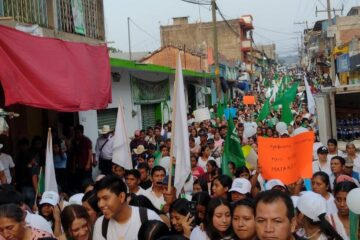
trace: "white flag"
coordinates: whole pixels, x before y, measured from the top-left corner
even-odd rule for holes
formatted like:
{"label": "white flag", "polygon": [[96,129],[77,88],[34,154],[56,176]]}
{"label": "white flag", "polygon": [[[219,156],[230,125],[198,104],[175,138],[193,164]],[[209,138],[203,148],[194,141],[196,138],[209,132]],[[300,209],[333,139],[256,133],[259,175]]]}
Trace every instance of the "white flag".
{"label": "white flag", "polygon": [[116,122],[115,133],[114,137],[112,162],[126,169],[133,169],[133,168],[130,149],[130,145],[129,145],[126,131],[122,101],[120,99],[120,104],[119,104]]}
{"label": "white flag", "polygon": [[187,111],[185,99],[184,86],[182,68],[181,63],[180,52],[178,56],[176,72],[174,86],[174,93],[172,105],[173,112],[172,119],[172,139],[173,155],[176,159],[175,174],[174,181],[174,185],[177,191],[178,196],[184,186],[186,181],[189,176],[189,180],[192,181],[191,170],[189,139],[187,121]]}
{"label": "white flag", "polygon": [[309,113],[311,113],[313,116],[315,113],[315,102],[309,85],[307,79],[305,75],[304,78],[306,94],[307,98],[308,106],[307,105]]}
{"label": "white flag", "polygon": [[48,131],[47,142],[46,151],[45,180],[45,191],[52,191],[58,193],[58,188],[56,180],[55,170],[54,167],[53,152],[52,137],[51,130],[50,127]]}

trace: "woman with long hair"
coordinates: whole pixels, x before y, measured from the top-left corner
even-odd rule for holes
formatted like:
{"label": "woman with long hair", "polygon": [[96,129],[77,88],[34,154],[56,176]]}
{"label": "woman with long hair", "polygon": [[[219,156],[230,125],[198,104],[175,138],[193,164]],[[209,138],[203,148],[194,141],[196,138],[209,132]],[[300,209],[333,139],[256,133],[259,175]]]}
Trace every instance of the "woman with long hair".
{"label": "woman with long hair", "polygon": [[161,238],[161,237],[168,236],[169,234],[169,230],[168,226],[164,223],[158,220],[151,220],[147,221],[143,224],[141,226],[138,233],[138,239],[147,240],[157,240]]}
{"label": "woman with long hair", "polygon": [[217,165],[215,160],[209,160],[206,165],[206,172],[203,176],[203,178],[205,178],[208,183],[210,183],[218,176],[219,170],[219,169]]}
{"label": "woman with long hair", "polygon": [[206,166],[209,160],[215,160],[211,155],[211,151],[209,147],[209,146],[206,145],[201,147],[200,155],[198,159],[198,166],[202,168],[203,168],[204,171],[208,171],[206,169],[207,166]]}
{"label": "woman with long hair", "polygon": [[314,192],[320,194],[324,199],[325,197],[327,208],[327,214],[336,214],[338,210],[335,204],[335,199],[331,193],[330,181],[329,176],[324,172],[320,171],[315,173],[314,173],[311,180],[312,186],[312,188]]}
{"label": "woman with long hair", "polygon": [[88,240],[92,239],[92,229],[89,215],[87,211],[84,206],[73,204],[64,208],[61,214],[61,219],[62,225],[64,232],[59,238],[59,240]]}
{"label": "woman with long hair", "polygon": [[338,214],[331,214],[327,217],[329,217],[329,221],[331,224],[341,236],[344,240],[346,240],[350,239],[349,236],[350,231],[349,214],[349,209],[347,205],[346,200],[348,193],[353,189],[357,187],[355,183],[344,181],[346,182],[341,182],[335,185],[334,190],[335,203],[338,210]]}
{"label": "woman with long hair", "polygon": [[235,202],[233,206],[233,210],[232,225],[234,234],[237,239],[246,240],[252,240],[256,239],[255,224],[255,205],[253,199],[249,198],[245,198],[245,199]]}
{"label": "woman with long hair", "polygon": [[194,194],[193,195],[191,200],[194,202],[196,202],[196,208],[195,221],[197,225],[199,225],[204,222],[205,218],[206,210],[207,205],[210,200],[211,199],[209,194],[208,191],[204,191],[202,192],[198,192]]}
{"label": "woman with long hair", "polygon": [[193,227],[192,223],[195,221],[194,216],[191,216],[189,205],[189,201],[185,199],[177,199],[171,204],[170,209],[171,231],[174,235],[178,235],[179,234],[183,235],[187,240],[190,236]]}
{"label": "woman with long hair", "polygon": [[82,199],[82,205],[87,211],[90,218],[91,227],[92,225],[93,227],[97,219],[101,214],[101,210],[99,208],[97,204],[98,200],[95,191],[86,192]]}
{"label": "woman with long hair", "polygon": [[214,198],[210,200],[210,201],[207,207],[206,217],[204,223],[203,230],[199,227],[194,228],[190,236],[190,240],[222,240],[233,239],[232,235],[231,222],[232,213],[231,212],[231,206],[229,202],[225,199],[221,198]]}
{"label": "woman with long hair", "polygon": [[319,194],[311,191],[307,191],[302,194],[299,198],[297,202],[297,222],[299,226],[303,228],[304,238],[312,240],[325,240],[329,239],[342,240],[342,238],[327,220],[325,216],[326,216],[326,200]]}
{"label": "woman with long hair", "polygon": [[226,175],[220,175],[213,180],[211,191],[212,189],[212,197],[216,198],[218,197],[225,198],[229,200],[231,197],[229,193],[230,188],[231,190],[232,182],[232,178]]}

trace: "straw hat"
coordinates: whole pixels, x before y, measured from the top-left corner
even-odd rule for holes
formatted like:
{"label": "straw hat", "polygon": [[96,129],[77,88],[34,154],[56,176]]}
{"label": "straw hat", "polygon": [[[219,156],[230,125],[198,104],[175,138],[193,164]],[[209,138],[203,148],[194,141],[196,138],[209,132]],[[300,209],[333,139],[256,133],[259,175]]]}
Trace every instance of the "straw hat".
{"label": "straw hat", "polygon": [[110,126],[108,125],[103,125],[102,129],[100,129],[98,130],[100,134],[106,134],[110,132],[111,132]]}
{"label": "straw hat", "polygon": [[136,149],[134,149],[134,153],[138,155],[139,155],[145,152],[146,151],[148,150],[142,145],[138,145]]}

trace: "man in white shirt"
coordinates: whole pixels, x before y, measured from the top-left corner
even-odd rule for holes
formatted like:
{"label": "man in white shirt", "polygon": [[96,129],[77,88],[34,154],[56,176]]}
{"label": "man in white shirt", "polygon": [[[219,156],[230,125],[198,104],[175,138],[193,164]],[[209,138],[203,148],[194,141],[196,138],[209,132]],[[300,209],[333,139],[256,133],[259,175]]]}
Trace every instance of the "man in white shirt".
{"label": "man in white shirt", "polygon": [[154,167],[151,171],[151,175],[152,187],[146,190],[146,196],[152,203],[157,209],[162,210],[162,209],[165,204],[165,202],[163,194],[163,185],[162,183],[164,179],[166,174],[166,170],[163,167],[159,166],[154,166]]}
{"label": "man in white shirt", "polygon": [[313,161],[312,164],[313,173],[320,171],[327,173],[329,177],[331,174],[330,161],[327,160],[328,151],[327,147],[323,146],[317,149],[318,160]]}
{"label": "man in white shirt", "polygon": [[129,206],[126,200],[126,196],[127,188],[124,182],[120,178],[113,176],[106,176],[95,184],[95,189],[97,193],[98,201],[98,205],[104,215],[100,217],[96,221],[93,233],[93,239],[100,240],[137,240],[138,232],[144,220],[160,220],[160,218],[154,211],[147,209],[131,206]]}
{"label": "man in white shirt", "polygon": [[146,191],[139,186],[140,182],[140,178],[141,176],[140,172],[136,169],[132,169],[125,172],[125,177],[127,188],[128,186],[129,193],[133,193],[137,195],[142,195],[146,196]]}
{"label": "man in white shirt", "polygon": [[95,150],[95,156],[96,160],[99,164],[99,168],[102,173],[102,174],[107,175],[111,174],[112,164],[112,160],[113,146],[114,138],[111,132],[112,132],[109,125],[104,125],[99,131],[100,136],[97,140]]}
{"label": "man in white shirt", "polygon": [[3,144],[0,144],[0,162],[2,165],[4,169],[4,173],[6,178],[6,182],[11,185],[14,174],[14,169],[15,165],[11,156],[2,152],[3,148]]}

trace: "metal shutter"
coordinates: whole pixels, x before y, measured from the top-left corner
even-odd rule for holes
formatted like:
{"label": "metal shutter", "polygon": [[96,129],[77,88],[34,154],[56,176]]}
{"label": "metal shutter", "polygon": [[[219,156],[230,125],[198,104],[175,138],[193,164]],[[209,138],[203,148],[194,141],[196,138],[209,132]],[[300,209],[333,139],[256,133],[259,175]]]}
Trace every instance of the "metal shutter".
{"label": "metal shutter", "polygon": [[148,104],[144,105],[141,105],[142,123],[142,129],[145,129],[150,126],[153,127],[154,127],[156,123],[156,119],[155,114],[156,104]]}
{"label": "metal shutter", "polygon": [[115,129],[117,113],[117,108],[113,108],[111,109],[98,110],[97,112],[97,116],[98,128],[101,129],[103,125],[110,125],[111,130],[112,129]]}

